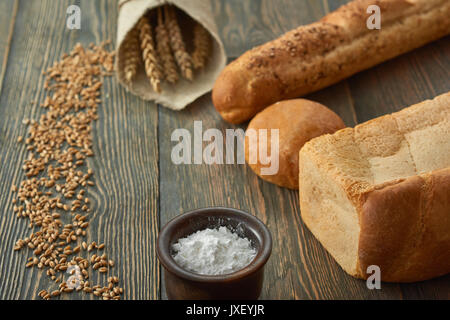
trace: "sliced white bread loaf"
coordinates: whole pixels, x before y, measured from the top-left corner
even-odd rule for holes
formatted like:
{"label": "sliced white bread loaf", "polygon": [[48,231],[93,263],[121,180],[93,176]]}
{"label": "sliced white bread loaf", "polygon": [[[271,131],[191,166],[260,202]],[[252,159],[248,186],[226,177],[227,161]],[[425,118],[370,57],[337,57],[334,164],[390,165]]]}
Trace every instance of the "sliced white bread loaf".
{"label": "sliced white bread loaf", "polygon": [[367,278],[367,266],[374,265],[380,266],[382,281],[401,282],[419,281],[439,276],[450,272],[450,92],[415,105],[398,112],[377,118],[352,128],[343,129],[332,135],[323,135],[305,144],[299,154],[299,180],[301,215],[305,224],[348,274],[361,278]]}

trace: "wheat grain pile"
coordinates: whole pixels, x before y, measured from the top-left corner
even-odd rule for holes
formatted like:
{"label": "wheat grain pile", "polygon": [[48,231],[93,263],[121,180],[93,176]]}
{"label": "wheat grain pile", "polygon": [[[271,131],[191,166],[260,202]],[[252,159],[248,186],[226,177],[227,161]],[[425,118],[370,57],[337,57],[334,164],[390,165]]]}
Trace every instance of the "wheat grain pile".
{"label": "wheat grain pile", "polygon": [[[25,267],[42,269],[55,284],[54,288],[41,290],[38,294],[42,299],[47,299],[75,291],[80,291],[106,299],[120,299],[123,289],[118,285],[119,278],[111,274],[115,262],[110,260],[105,252],[105,244],[93,241],[88,244],[86,238],[89,225],[90,202],[88,189],[94,186],[93,170],[87,166],[86,158],[94,155],[93,149],[92,124],[98,118],[97,110],[101,102],[100,91],[103,76],[111,74],[113,70],[114,54],[105,49],[106,42],[98,46],[91,44],[87,49],[78,43],[71,53],[65,55],[44,72],[46,96],[41,106],[45,111],[38,120],[24,119],[23,123],[29,127],[27,137],[19,137],[18,143],[25,144],[28,155],[22,166],[25,177],[18,186],[12,186],[11,190],[15,193],[13,209],[18,219],[27,220],[31,234],[15,243],[14,250],[29,250],[31,254]],[[102,283],[95,284],[89,279],[93,272],[99,272]]]}

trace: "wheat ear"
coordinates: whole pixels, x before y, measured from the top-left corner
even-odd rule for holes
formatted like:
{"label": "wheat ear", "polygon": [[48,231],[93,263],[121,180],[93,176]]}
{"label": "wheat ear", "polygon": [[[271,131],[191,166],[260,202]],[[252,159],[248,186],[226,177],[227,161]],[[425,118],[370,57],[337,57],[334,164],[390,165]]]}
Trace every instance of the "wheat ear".
{"label": "wheat ear", "polygon": [[139,65],[141,61],[141,54],[138,35],[136,28],[131,30],[129,35],[124,46],[125,53],[124,56],[124,69],[123,67],[125,78],[128,84],[130,84],[136,75]]}
{"label": "wheat ear", "polygon": [[211,40],[210,36],[208,32],[200,23],[196,23],[194,27],[194,50],[192,56],[193,65],[195,69],[199,69],[204,67],[208,58],[211,46]]}
{"label": "wheat ear", "polygon": [[157,57],[155,49],[151,26],[147,18],[144,16],[140,18],[138,23],[139,37],[142,54],[143,59],[146,73],[149,79],[151,85],[154,91],[161,94],[161,87],[160,85],[162,77],[161,71],[159,66]]}
{"label": "wheat ear", "polygon": [[157,52],[159,56],[165,76],[166,80],[170,83],[174,84],[178,81],[179,77],[176,64],[170,46],[170,42],[169,37],[164,21],[161,6],[158,9],[158,21],[157,26],[155,30],[156,36],[156,40]]}
{"label": "wheat ear", "polygon": [[185,45],[183,41],[182,34],[176,18],[176,14],[173,8],[166,6],[165,9],[165,14],[168,32],[169,32],[170,45],[176,61],[180,69],[182,74],[186,79],[191,80],[193,79],[192,64],[192,60],[186,49]]}

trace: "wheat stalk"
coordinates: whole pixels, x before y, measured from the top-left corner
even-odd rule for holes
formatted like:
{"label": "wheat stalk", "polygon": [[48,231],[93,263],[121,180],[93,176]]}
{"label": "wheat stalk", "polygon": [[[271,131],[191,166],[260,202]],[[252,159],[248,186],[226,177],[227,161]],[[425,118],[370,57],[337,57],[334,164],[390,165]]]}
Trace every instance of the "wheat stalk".
{"label": "wheat stalk", "polygon": [[194,50],[192,54],[192,59],[193,65],[195,69],[199,69],[204,67],[211,48],[211,40],[210,36],[207,31],[200,23],[196,23],[194,27]]}
{"label": "wheat stalk", "polygon": [[176,63],[173,56],[170,46],[170,42],[167,30],[164,21],[161,6],[158,9],[158,21],[157,26],[155,30],[156,36],[156,40],[157,52],[161,61],[166,80],[173,84],[177,82],[179,78]]}
{"label": "wheat stalk", "polygon": [[161,83],[162,75],[159,66],[154,43],[151,26],[147,18],[144,16],[140,18],[138,23],[139,37],[142,54],[143,59],[146,73],[149,79],[151,85],[154,91],[158,93],[162,92],[160,84]]}
{"label": "wheat stalk", "polygon": [[136,75],[138,67],[141,61],[141,54],[139,44],[139,40],[137,31],[134,27],[130,33],[124,46],[125,53],[124,56],[124,72],[126,81],[127,81],[129,85]]}
{"label": "wheat stalk", "polygon": [[185,45],[183,41],[182,34],[176,18],[176,14],[173,8],[166,6],[165,9],[165,13],[167,28],[169,33],[170,45],[176,61],[180,69],[182,74],[186,79],[191,80],[193,79],[192,64],[192,60],[186,49]]}

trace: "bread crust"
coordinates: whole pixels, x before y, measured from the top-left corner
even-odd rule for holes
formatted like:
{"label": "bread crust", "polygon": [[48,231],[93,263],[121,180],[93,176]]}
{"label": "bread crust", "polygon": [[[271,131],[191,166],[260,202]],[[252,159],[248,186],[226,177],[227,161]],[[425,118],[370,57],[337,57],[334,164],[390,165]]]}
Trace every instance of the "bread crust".
{"label": "bread crust", "polygon": [[[356,73],[442,37],[450,33],[450,2],[445,0],[355,0],[343,6],[314,23],[300,27],[288,32],[279,38],[257,47],[245,53],[226,67],[217,79],[212,92],[213,102],[217,110],[226,121],[237,124],[248,120],[261,110],[277,101],[299,97],[335,83]],[[366,12],[368,5],[377,4],[381,10],[382,24],[380,30],[368,30],[365,22],[369,16]]]}
{"label": "bread crust", "polygon": [[[352,210],[356,209],[359,226],[355,244],[355,258],[356,272],[349,272],[354,276],[367,279],[367,266],[376,265],[380,267],[382,280],[390,282],[408,282],[421,281],[450,273],[450,92],[389,115],[382,116],[352,128],[341,129],[332,135],[326,135],[310,140],[300,151],[299,164],[302,169],[302,158],[315,164],[322,176],[328,177],[327,181],[345,192],[347,201],[351,203]],[[301,217],[308,217],[321,210],[327,198],[319,199],[313,198],[307,204],[300,193]],[[300,190],[305,189],[315,190],[320,181],[315,182],[314,178],[300,170],[299,179]],[[326,230],[310,222],[307,227],[319,238],[332,234],[333,230]],[[341,214],[345,217],[351,214],[350,209]],[[327,189],[316,193],[327,195]],[[326,215],[322,218],[334,220]],[[302,195],[306,199],[312,195]]]}
{"label": "bread crust", "polygon": [[359,261],[361,275],[366,275],[365,271],[370,264],[380,266],[382,281],[407,282],[420,281],[450,273],[450,169],[444,169],[424,175],[415,176],[393,183],[388,183],[364,194],[360,217]]}

